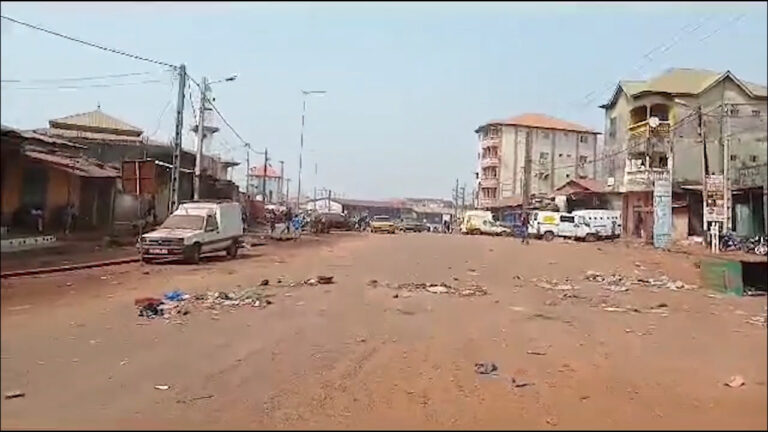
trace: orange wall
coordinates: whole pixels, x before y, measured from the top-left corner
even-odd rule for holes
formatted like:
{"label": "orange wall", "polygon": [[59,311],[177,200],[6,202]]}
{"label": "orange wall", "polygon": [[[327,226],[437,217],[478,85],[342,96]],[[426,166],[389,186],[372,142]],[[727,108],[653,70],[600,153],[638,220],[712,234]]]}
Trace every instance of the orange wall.
{"label": "orange wall", "polygon": [[17,209],[21,202],[20,198],[22,178],[22,165],[19,158],[6,156],[11,159],[3,162],[3,181],[0,201],[1,205],[2,213],[9,216]]}
{"label": "orange wall", "polygon": [[74,203],[79,213],[80,185],[80,178],[74,175],[61,170],[49,167],[48,172],[49,179],[46,202],[46,220],[48,220],[53,216],[55,216],[54,211],[70,202]]}

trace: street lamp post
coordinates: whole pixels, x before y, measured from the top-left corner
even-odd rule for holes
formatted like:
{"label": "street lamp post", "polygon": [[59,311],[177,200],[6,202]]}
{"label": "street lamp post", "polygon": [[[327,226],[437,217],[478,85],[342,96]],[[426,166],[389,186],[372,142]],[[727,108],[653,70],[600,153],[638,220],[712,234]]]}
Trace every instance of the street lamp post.
{"label": "street lamp post", "polygon": [[208,94],[211,84],[223,82],[231,82],[237,79],[237,73],[224,79],[209,82],[206,77],[202,77],[200,103],[198,117],[197,139],[196,158],[195,169],[194,200],[200,200],[200,191],[202,170],[203,143],[205,134],[204,130],[205,116],[208,100],[209,102]]}
{"label": "street lamp post", "polygon": [[323,90],[314,90],[310,91],[302,90],[302,105],[301,126],[300,143],[299,166],[297,184],[297,208],[300,208],[301,186],[302,160],[304,141],[305,113],[306,113],[306,99],[308,95],[318,94],[319,95],[327,93]]}

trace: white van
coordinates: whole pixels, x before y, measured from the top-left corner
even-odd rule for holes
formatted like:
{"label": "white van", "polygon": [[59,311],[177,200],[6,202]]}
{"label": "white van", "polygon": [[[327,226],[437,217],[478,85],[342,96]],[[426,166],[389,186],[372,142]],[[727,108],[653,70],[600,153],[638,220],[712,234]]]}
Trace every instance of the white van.
{"label": "white van", "polygon": [[562,213],[549,211],[534,211],[530,216],[528,231],[530,235],[536,238],[541,238],[547,241],[551,241],[554,237],[558,235],[558,230],[560,215]]}
{"label": "white van", "polygon": [[482,225],[483,225],[484,221],[493,221],[493,216],[490,211],[478,210],[465,211],[460,228],[460,232],[463,234],[480,234]]}
{"label": "white van", "polygon": [[578,239],[590,241],[597,239],[599,235],[597,231],[591,227],[587,220],[586,216],[573,213],[565,213],[546,211],[537,211],[532,214],[529,226],[529,233],[537,238],[541,238],[546,241],[550,241],[556,237],[561,237]]}
{"label": "white van", "polygon": [[598,238],[616,238],[620,237],[622,229],[621,216],[621,211],[616,210],[588,209],[586,210],[580,210],[572,212],[572,214],[585,217],[585,221]]}
{"label": "white van", "polygon": [[241,245],[243,234],[242,211],[239,203],[230,201],[193,201],[181,204],[175,212],[168,217],[158,229],[143,235],[139,247],[142,253],[142,259],[146,261],[162,258],[180,258],[192,263],[198,263],[201,255],[214,252],[225,251],[229,257],[233,258],[237,255],[238,249]]}

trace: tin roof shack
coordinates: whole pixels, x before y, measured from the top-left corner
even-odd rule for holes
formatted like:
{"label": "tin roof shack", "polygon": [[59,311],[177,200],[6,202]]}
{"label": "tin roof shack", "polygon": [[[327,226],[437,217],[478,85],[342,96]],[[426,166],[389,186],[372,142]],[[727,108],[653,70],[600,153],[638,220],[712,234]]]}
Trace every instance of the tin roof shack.
{"label": "tin roof shack", "polygon": [[611,190],[607,189],[605,184],[601,181],[593,179],[570,179],[556,189],[552,194],[560,210],[568,212],[585,209],[621,210],[622,206],[622,194]]}
{"label": "tin roof shack", "polygon": [[69,203],[74,204],[77,215],[75,222],[78,229],[110,226],[112,219],[112,206],[119,170],[113,167],[83,156],[84,146],[67,141],[13,128],[2,126],[1,144],[2,152],[2,225],[10,227],[9,232],[22,233],[26,231],[37,231],[37,225],[31,214],[32,209],[43,210],[44,231],[50,232],[63,228],[63,211]]}
{"label": "tin roof shack", "polygon": [[[49,121],[49,127],[35,130],[36,133],[58,138],[83,145],[85,154],[94,159],[119,166],[125,161],[130,161],[151,159],[157,161],[159,181],[156,193],[153,198],[159,220],[166,219],[169,208],[169,190],[170,176],[173,159],[173,146],[169,143],[161,142],[147,137],[141,129],[105,113],[100,108],[94,111],[67,116]],[[202,165],[201,198],[236,198],[237,186],[227,178],[229,168],[236,166],[236,162],[223,161],[218,157],[203,155]],[[182,149],[180,165],[179,197],[181,201],[193,199],[194,172],[196,153]],[[118,196],[118,208],[135,207],[126,211],[133,214],[137,213],[135,198]]]}
{"label": "tin roof shack", "polygon": [[381,215],[387,215],[394,219],[400,219],[402,209],[409,209],[409,207],[404,207],[403,204],[395,201],[381,201],[367,200],[345,199],[338,198],[334,201],[342,205],[343,212],[349,216],[354,217],[365,214],[371,217]]}

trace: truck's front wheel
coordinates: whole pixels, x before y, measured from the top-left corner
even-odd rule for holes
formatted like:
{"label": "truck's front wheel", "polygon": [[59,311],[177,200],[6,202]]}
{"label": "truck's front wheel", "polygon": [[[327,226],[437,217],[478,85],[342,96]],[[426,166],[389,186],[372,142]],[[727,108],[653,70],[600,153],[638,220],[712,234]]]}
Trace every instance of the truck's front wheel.
{"label": "truck's front wheel", "polygon": [[237,241],[233,241],[227,249],[226,253],[229,258],[232,259],[236,258],[238,251],[238,246]]}
{"label": "truck's front wheel", "polygon": [[552,231],[548,231],[544,233],[543,238],[544,240],[548,242],[553,240],[555,236],[553,232]]}
{"label": "truck's front wheel", "polygon": [[201,250],[201,244],[197,243],[192,245],[188,248],[185,259],[188,263],[194,264],[198,264],[200,260]]}

